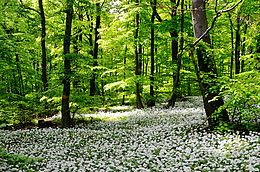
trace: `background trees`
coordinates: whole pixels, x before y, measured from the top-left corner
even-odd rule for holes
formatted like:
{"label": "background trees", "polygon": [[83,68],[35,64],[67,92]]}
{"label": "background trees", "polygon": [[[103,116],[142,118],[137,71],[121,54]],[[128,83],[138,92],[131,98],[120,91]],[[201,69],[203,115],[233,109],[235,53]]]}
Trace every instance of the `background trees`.
{"label": "background trees", "polygon": [[[28,116],[32,119],[36,116],[43,117],[61,111],[68,117],[65,121],[70,121],[70,112],[85,112],[91,109],[106,108],[110,106],[125,104],[134,105],[139,108],[146,106],[153,106],[157,103],[168,103],[168,107],[174,106],[176,100],[187,95],[200,95],[201,83],[207,88],[204,93],[205,103],[211,104],[208,109],[211,113],[226,109],[229,114],[238,117],[241,123],[242,114],[251,120],[256,119],[250,114],[258,112],[257,80],[259,76],[259,10],[259,1],[245,0],[233,10],[220,15],[209,35],[204,38],[204,43],[200,43],[197,49],[199,75],[201,80],[197,78],[195,69],[189,55],[189,45],[195,41],[192,25],[191,11],[195,20],[196,7],[192,5],[192,1],[173,0],[133,1],[128,0],[118,1],[75,0],[70,2],[68,1],[40,0],[36,2],[31,0],[12,0],[7,2],[0,2],[1,7],[0,16],[0,63],[1,121],[8,123],[18,123],[22,118],[25,123]],[[222,2],[214,0],[206,3],[204,12],[208,21],[202,24],[203,28],[195,29],[195,36],[199,37],[207,28],[206,23],[211,23],[219,10],[229,8],[235,5],[237,1]],[[217,106],[212,105],[215,100],[222,101]],[[234,83],[243,83],[243,88]],[[221,100],[218,96],[224,97],[225,103]],[[63,107],[60,100],[61,94],[63,99]],[[64,122],[64,127],[72,124]],[[63,17],[66,13],[69,17]]]}

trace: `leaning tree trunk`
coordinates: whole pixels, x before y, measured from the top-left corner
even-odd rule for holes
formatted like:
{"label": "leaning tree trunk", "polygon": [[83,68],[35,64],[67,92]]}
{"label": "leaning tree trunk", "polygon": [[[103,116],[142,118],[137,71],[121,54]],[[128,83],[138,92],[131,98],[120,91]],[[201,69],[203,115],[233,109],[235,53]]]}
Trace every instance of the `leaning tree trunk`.
{"label": "leaning tree trunk", "polygon": [[64,77],[63,81],[64,87],[63,87],[62,106],[62,126],[63,128],[70,127],[72,126],[73,122],[70,115],[69,99],[70,97],[70,80],[71,66],[71,62],[68,55],[70,52],[71,32],[72,24],[73,10],[73,6],[74,0],[67,0],[66,3],[67,3],[66,18],[66,24],[64,40],[64,46],[63,44],[64,52]]}
{"label": "leaning tree trunk", "polygon": [[[216,84],[215,80],[217,76],[217,72],[213,56],[207,54],[205,49],[200,45],[197,49],[197,57],[198,63],[198,67],[195,67],[197,75],[199,82],[201,93],[202,93],[204,106],[208,121],[210,127],[216,126],[221,121],[230,121],[226,110],[224,110],[219,114],[218,118],[213,118],[213,113],[217,111],[224,103],[222,98],[219,95],[219,91],[212,91],[211,88]],[[205,0],[192,0],[192,17],[194,33],[195,37],[198,38],[205,33],[208,27],[207,22],[205,6]],[[211,35],[207,34],[203,37],[203,41],[209,45],[209,48],[211,45],[210,36]],[[197,66],[197,64],[194,59],[192,56],[194,65]],[[193,56],[193,49],[192,51],[191,55]],[[201,73],[204,73],[202,78]],[[214,99],[217,98],[217,100]]]}

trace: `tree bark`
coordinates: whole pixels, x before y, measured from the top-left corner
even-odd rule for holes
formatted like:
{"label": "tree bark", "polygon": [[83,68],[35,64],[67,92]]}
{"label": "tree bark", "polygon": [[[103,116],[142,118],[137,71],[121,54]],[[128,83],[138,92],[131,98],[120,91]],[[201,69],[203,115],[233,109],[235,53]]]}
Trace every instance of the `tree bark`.
{"label": "tree bark", "polygon": [[239,74],[240,72],[240,54],[241,56],[240,52],[241,54],[240,50],[241,48],[240,41],[241,43],[240,29],[240,17],[238,13],[237,20],[236,36],[235,45],[235,74]]}
{"label": "tree bark", "polygon": [[[125,48],[124,55],[123,63],[124,69],[123,77],[124,75],[124,81],[126,78],[126,67],[127,53],[128,48],[126,44]],[[125,87],[123,90],[122,105],[125,105]]]}
{"label": "tree bark", "polygon": [[[180,29],[181,37],[180,38],[179,51],[177,47],[176,58],[175,60],[177,64],[177,69],[173,78],[173,90],[171,98],[169,102],[168,103],[167,107],[174,107],[175,105],[178,94],[178,89],[180,80],[180,76],[181,62],[183,52],[184,40],[184,7],[184,0],[181,0],[181,12],[180,25]],[[178,41],[176,46],[178,47]]]}
{"label": "tree bark", "polygon": [[[246,37],[248,25],[246,22],[245,25],[244,31],[243,35],[244,33],[243,40],[241,48],[241,54],[242,56],[246,55]],[[241,72],[243,73],[244,72],[245,62],[244,60],[241,60]],[[249,21],[249,17],[248,15],[248,19]]]}
{"label": "tree bark", "polygon": [[[93,59],[93,67],[97,67],[98,65],[98,52],[99,48],[98,41],[100,38],[98,29],[100,28],[101,20],[100,14],[101,12],[101,8],[100,3],[96,3],[96,14],[97,12],[96,21],[96,25],[94,31],[94,42]],[[97,74],[96,76],[96,71],[97,70],[93,69],[90,81],[90,96],[93,96],[98,94],[98,89],[96,84],[96,80]]]}
{"label": "tree bark", "polygon": [[16,59],[16,63],[17,71],[19,78],[19,92],[22,97],[24,94],[24,86],[22,74],[22,69],[21,68],[19,54],[16,53],[15,55]]}
{"label": "tree bark", "polygon": [[[74,37],[73,42],[74,53],[79,56],[82,46],[83,36],[82,30],[82,26],[79,26],[75,28],[76,32],[76,36]],[[73,88],[79,88],[80,84],[80,78],[78,77],[74,77],[73,81],[72,82]],[[81,22],[83,22],[82,6],[79,6],[78,9],[78,20]],[[76,69],[77,71],[78,65],[78,64],[77,60],[74,67],[73,65],[75,71]]]}
{"label": "tree bark", "polygon": [[[172,65],[179,63],[178,62],[178,32],[175,27],[170,33],[171,39],[171,47]],[[171,98],[168,101],[167,108],[176,106],[175,105],[175,104],[177,97],[177,93],[174,87],[175,87],[175,84],[176,78],[178,74],[178,69],[175,70],[177,71],[173,71],[172,76],[173,82],[173,86]],[[179,5],[180,0],[178,0],[176,3],[176,0],[171,0],[172,6],[171,15],[171,19],[174,25],[174,22],[176,22],[177,9]]]}
{"label": "tree bark", "polygon": [[233,28],[234,26],[231,18],[231,14],[229,13],[228,12],[229,17],[230,25],[231,42],[231,52],[230,67],[230,77],[232,80],[233,76],[233,66],[234,62],[233,64],[234,58],[234,33]]}
{"label": "tree bark", "polygon": [[[215,79],[217,75],[217,72],[213,57],[209,54],[207,54],[205,49],[200,46],[197,49],[197,53],[198,65],[194,58],[193,53],[193,47],[192,46],[191,56],[196,72],[201,92],[202,93],[204,106],[208,121],[210,127],[215,127],[219,122],[223,121],[228,122],[229,118],[226,110],[222,111],[216,119],[212,117],[213,113],[217,111],[219,107],[223,105],[224,103],[223,99],[219,95],[219,91],[212,92],[211,89],[216,84]],[[207,31],[208,27],[205,9],[205,0],[192,0],[192,17],[194,32],[194,37],[199,38]],[[211,47],[211,43],[209,34],[208,33],[201,39]],[[217,100],[213,100],[218,96]],[[203,73],[203,77],[202,78],[201,73]]]}
{"label": "tree bark", "polygon": [[71,62],[69,56],[68,56],[70,52],[71,34],[72,27],[73,7],[74,0],[67,0],[66,3],[67,7],[66,12],[66,25],[65,32],[63,50],[64,48],[64,76],[63,83],[64,87],[63,87],[62,106],[62,127],[64,128],[71,127],[73,123],[70,113],[69,101],[70,95],[70,82],[71,66]]}
{"label": "tree bark", "polygon": [[[140,16],[139,12],[137,12],[135,21],[136,27],[135,34],[134,39],[135,37],[135,74],[137,78],[136,83],[136,106],[139,110],[140,109],[144,107],[142,103],[140,92],[141,92],[140,85],[140,81],[139,81],[141,73],[140,66],[141,65],[140,60],[140,55],[141,53],[140,48],[141,50],[138,39],[139,35]],[[139,4],[139,0],[136,0],[136,5],[138,8]]]}
{"label": "tree bark", "polygon": [[[259,33],[256,37],[256,53],[260,54],[260,31]],[[260,56],[259,54],[256,58],[256,60],[258,63],[259,64],[256,63],[256,68],[259,72],[260,70],[260,64],[259,66],[260,62]]]}
{"label": "tree bark", "polygon": [[155,59],[155,52],[154,48],[155,48],[154,44],[155,40],[155,33],[154,24],[155,20],[156,8],[157,3],[156,0],[153,0],[153,2],[151,2],[152,7],[151,24],[152,24],[151,29],[151,51],[150,49],[151,53],[151,66],[150,71],[151,69],[150,78],[150,97],[148,101],[148,107],[152,107],[155,106],[154,89],[154,71],[155,65],[154,67]]}
{"label": "tree bark", "polygon": [[47,75],[46,64],[47,64],[46,61],[47,61],[46,58],[46,23],[44,11],[43,4],[42,0],[40,0],[38,1],[39,5],[41,20],[41,40],[42,56],[42,65],[41,63],[42,71],[42,79],[43,87],[44,91],[47,91],[48,87]]}

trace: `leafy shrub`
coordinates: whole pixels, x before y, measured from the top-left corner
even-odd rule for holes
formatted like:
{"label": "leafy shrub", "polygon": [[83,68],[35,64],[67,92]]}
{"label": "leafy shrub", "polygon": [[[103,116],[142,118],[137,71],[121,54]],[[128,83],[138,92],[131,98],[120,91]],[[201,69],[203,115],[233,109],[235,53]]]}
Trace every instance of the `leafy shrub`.
{"label": "leafy shrub", "polygon": [[15,94],[11,94],[1,95],[0,106],[0,129],[25,128],[23,127],[33,126],[34,124],[32,123],[33,119],[37,118],[38,117],[43,117],[52,116],[52,115],[57,113],[60,107],[60,97],[55,97],[49,98],[44,96],[40,99],[41,95],[40,93],[29,93],[31,94],[27,94],[24,96],[19,96]]}
{"label": "leafy shrub", "polygon": [[223,83],[221,95],[225,98],[225,103],[220,110],[225,108],[229,113],[231,122],[234,124],[242,125],[246,128],[250,130],[259,130],[255,127],[260,123],[260,98],[259,94],[260,86],[260,75],[258,71],[251,71],[249,72],[245,72],[237,75],[232,79],[226,78],[222,78],[222,83]]}

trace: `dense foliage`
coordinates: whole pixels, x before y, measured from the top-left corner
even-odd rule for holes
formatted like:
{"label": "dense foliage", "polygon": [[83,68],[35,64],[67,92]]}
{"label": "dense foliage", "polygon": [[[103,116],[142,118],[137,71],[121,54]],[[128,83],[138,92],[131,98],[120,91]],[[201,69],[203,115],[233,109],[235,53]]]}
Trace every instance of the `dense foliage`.
{"label": "dense foliage", "polygon": [[[50,116],[61,111],[61,101],[63,85],[66,80],[71,85],[70,100],[70,113],[75,114],[124,104],[136,106],[136,89],[140,89],[141,102],[145,105],[149,105],[153,99],[156,103],[166,103],[175,92],[174,97],[181,98],[188,95],[201,95],[195,68],[189,53],[189,46],[194,40],[191,15],[191,0],[184,2],[163,0],[153,1],[154,5],[147,1],[134,2],[129,0],[117,1],[111,0],[107,1],[85,0],[66,1],[44,0],[40,5],[41,1],[23,0],[0,1],[0,128],[4,128],[9,125],[31,125],[33,120]],[[199,73],[203,81],[214,84],[210,91],[221,91],[219,96],[224,97],[225,102],[221,109],[226,109],[230,115],[231,122],[238,124],[249,122],[259,124],[259,55],[260,51],[259,14],[259,1],[251,0],[245,0],[240,3],[234,0],[226,1],[219,1],[215,0],[206,2],[206,12],[209,26],[218,10],[230,8],[237,4],[236,8],[219,16],[211,32],[211,46],[201,43],[207,53],[214,57],[218,75],[214,80],[206,73]],[[69,53],[64,53],[66,22],[68,3],[73,6],[73,13]],[[174,52],[177,48],[178,59],[174,59]],[[179,64],[181,65],[179,79],[177,77]],[[153,28],[154,36],[153,41],[150,35]],[[71,65],[62,64],[67,60]],[[175,80],[179,80],[174,88]],[[154,61],[151,61],[153,51]],[[150,49],[153,43],[154,50]],[[219,98],[215,96],[212,101]],[[177,45],[183,43],[183,47]],[[153,87],[153,94],[150,92]]]}

